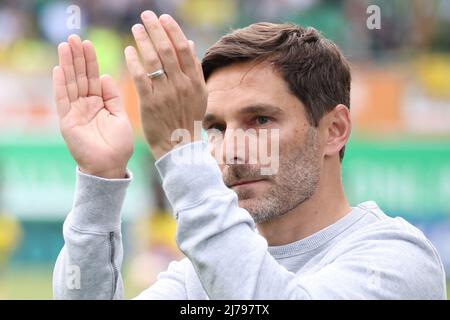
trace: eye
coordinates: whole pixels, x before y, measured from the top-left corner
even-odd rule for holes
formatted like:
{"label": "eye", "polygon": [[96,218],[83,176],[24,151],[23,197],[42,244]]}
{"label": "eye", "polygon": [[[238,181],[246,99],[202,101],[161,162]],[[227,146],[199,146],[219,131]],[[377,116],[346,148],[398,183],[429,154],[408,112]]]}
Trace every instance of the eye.
{"label": "eye", "polygon": [[262,125],[267,124],[270,120],[270,118],[266,116],[258,116],[254,118],[256,119],[255,120],[258,125]]}
{"label": "eye", "polygon": [[207,130],[215,129],[220,131],[221,132],[225,131],[225,125],[217,123],[210,125]]}

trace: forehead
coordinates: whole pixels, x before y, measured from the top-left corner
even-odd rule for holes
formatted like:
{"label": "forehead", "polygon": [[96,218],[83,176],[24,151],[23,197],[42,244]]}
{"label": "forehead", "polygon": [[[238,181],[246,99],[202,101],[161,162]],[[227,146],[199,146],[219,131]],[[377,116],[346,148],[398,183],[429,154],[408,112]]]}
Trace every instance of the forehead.
{"label": "forehead", "polygon": [[214,72],[207,81],[208,97],[207,113],[224,116],[248,105],[261,104],[268,104],[278,106],[284,109],[295,104],[298,107],[299,102],[295,96],[290,93],[286,83],[270,63],[264,62],[259,63],[251,62],[233,64],[220,69]]}

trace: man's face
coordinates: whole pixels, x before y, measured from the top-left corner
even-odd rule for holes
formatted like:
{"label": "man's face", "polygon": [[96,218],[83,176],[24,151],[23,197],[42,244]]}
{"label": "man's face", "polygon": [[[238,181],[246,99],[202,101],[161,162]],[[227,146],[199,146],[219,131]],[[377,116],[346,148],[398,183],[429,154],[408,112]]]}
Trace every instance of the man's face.
{"label": "man's face", "polygon": [[[248,210],[257,223],[263,223],[289,212],[314,194],[319,182],[322,154],[318,129],[311,126],[308,122],[303,104],[289,92],[287,85],[270,64],[249,62],[232,65],[215,71],[207,81],[207,85],[209,93],[208,104],[203,124],[204,129],[219,129],[223,135],[222,143],[213,145],[212,153],[217,157],[220,152],[224,160],[219,162],[225,184],[238,194],[239,206]],[[266,131],[267,142],[263,142],[269,150],[276,150],[278,155],[270,155],[272,160],[279,161],[276,173],[271,175],[261,175],[262,163],[249,161],[252,153],[248,145],[243,146],[235,142],[233,134],[238,129],[245,130],[253,130],[258,138],[262,137],[261,131]],[[279,138],[271,133],[278,131]],[[278,149],[271,146],[278,143]],[[256,149],[261,149],[259,143]],[[251,143],[247,138],[246,143]],[[239,149],[245,152],[239,153]]]}

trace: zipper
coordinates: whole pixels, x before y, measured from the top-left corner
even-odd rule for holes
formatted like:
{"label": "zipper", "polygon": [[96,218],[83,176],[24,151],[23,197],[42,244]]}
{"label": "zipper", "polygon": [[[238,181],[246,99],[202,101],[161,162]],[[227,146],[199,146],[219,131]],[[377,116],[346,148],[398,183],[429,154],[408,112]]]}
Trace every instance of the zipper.
{"label": "zipper", "polygon": [[113,289],[111,299],[113,299],[116,289],[118,277],[118,272],[117,268],[114,263],[115,248],[114,243],[114,232],[110,232],[109,235],[110,255],[110,260],[111,266],[112,264],[114,278],[113,279]]}

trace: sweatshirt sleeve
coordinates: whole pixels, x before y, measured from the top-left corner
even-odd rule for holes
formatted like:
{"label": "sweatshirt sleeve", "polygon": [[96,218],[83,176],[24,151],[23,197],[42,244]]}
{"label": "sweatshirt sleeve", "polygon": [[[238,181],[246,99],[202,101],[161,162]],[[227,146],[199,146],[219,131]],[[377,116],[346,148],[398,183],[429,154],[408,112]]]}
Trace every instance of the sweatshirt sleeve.
{"label": "sweatshirt sleeve", "polygon": [[310,296],[297,284],[295,275],[279,265],[269,253],[266,240],[256,232],[254,221],[248,212],[238,206],[236,194],[223,183],[222,176],[215,160],[208,152],[207,142],[198,141],[172,150],[155,163],[163,180],[163,188],[173,208],[177,224],[177,242],[180,249],[190,260],[207,294],[210,299],[305,299]]}
{"label": "sweatshirt sleeve", "polygon": [[[267,241],[256,232],[254,221],[246,210],[238,206],[237,195],[223,183],[222,176],[214,158],[209,154],[206,142],[195,142],[175,149],[170,152],[157,161],[156,165],[163,180],[163,187],[172,206],[177,220],[177,242],[179,247],[191,262],[207,294],[210,299],[306,299],[351,298],[355,299],[404,298],[442,298],[442,272],[428,245],[421,239],[409,236],[405,232],[393,230],[388,236],[375,232],[348,244],[343,250],[343,254],[322,269],[304,276],[290,272],[278,263],[269,253]],[[381,270],[383,276],[381,285],[373,284],[367,278],[374,273],[370,270]],[[431,279],[419,272],[421,270],[432,271],[437,275]],[[417,277],[417,270],[421,276],[422,281],[410,281]],[[410,273],[401,273],[408,265]],[[421,295],[424,290],[429,290],[430,294]],[[383,254],[384,248],[390,248],[388,253]]]}
{"label": "sweatshirt sleeve", "polygon": [[120,271],[123,255],[121,228],[121,217],[120,213],[128,185],[132,179],[131,173],[127,172],[126,179],[106,179],[85,174],[77,169],[76,178],[76,186],[73,207],[66,219],[63,226],[63,233],[65,244],[57,259],[53,275],[53,293],[55,299],[123,299],[123,285]]}
{"label": "sweatshirt sleeve", "polygon": [[[128,186],[132,179],[131,172],[127,172],[126,179],[106,179],[84,174],[77,169],[77,180],[73,208],[64,222],[63,233],[65,244],[58,257],[55,266],[53,276],[53,293],[55,299],[100,299],[104,300],[117,299],[124,299],[124,290],[121,272],[121,268],[123,257],[123,250],[121,230],[121,210]],[[158,276],[158,280],[148,289],[141,293],[136,299],[186,299],[185,280],[185,262],[174,261],[170,264],[169,268]]]}

